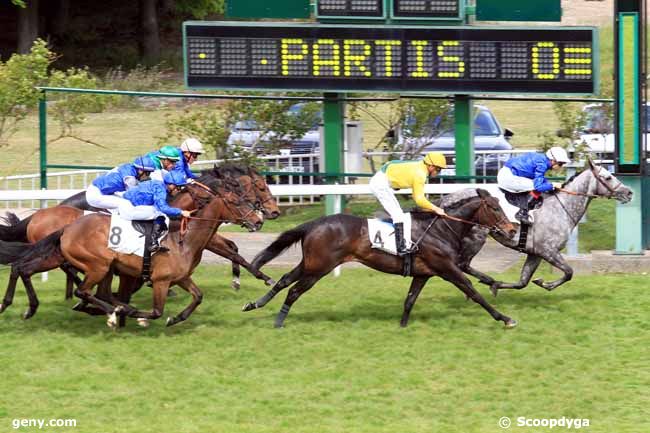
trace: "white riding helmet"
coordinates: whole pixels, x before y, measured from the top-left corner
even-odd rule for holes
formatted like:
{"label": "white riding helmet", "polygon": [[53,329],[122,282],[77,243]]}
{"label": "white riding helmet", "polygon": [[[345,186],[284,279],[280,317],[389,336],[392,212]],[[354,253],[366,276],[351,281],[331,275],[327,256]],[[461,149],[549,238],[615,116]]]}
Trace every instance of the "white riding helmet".
{"label": "white riding helmet", "polygon": [[198,140],[194,138],[189,138],[184,140],[180,147],[183,152],[191,152],[201,154],[205,152],[202,143]]}
{"label": "white riding helmet", "polygon": [[550,159],[554,160],[560,163],[566,163],[564,164],[571,162],[566,151],[564,148],[555,146],[551,148],[546,152],[546,156]]}

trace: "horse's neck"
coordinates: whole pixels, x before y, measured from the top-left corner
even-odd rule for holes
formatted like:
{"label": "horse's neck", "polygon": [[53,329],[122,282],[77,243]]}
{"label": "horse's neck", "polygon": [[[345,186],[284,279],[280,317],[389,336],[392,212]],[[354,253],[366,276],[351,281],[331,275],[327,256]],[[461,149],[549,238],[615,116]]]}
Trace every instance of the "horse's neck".
{"label": "horse's neck", "polygon": [[592,199],[586,195],[593,195],[597,189],[596,180],[589,172],[585,171],[577,177],[570,183],[563,188],[568,191],[584,195],[575,195],[558,192],[558,198],[562,201],[561,205],[565,208],[566,212],[570,213],[574,221],[573,222],[579,221],[584,214],[591,200]]}
{"label": "horse's neck", "polygon": [[190,250],[190,254],[193,252],[199,252],[203,250],[214,234],[221,223],[225,207],[223,201],[220,197],[215,197],[211,202],[196,213],[195,217],[199,219],[189,221],[186,234],[183,241],[186,248]]}

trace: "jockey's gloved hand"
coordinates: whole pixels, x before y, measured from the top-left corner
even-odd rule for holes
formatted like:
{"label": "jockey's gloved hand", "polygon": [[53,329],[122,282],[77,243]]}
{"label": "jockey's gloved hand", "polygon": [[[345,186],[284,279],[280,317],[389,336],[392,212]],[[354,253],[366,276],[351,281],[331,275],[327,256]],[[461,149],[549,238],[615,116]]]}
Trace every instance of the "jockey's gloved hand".
{"label": "jockey's gloved hand", "polygon": [[189,176],[186,181],[187,184],[191,184],[195,183],[195,180],[193,178],[189,178]]}
{"label": "jockey's gloved hand", "polygon": [[431,211],[433,212],[439,216],[445,216],[446,214],[446,212],[441,208],[435,208]]}
{"label": "jockey's gloved hand", "polygon": [[562,183],[560,182],[553,182],[552,184],[553,188],[557,190],[561,189],[562,185]]}
{"label": "jockey's gloved hand", "polygon": [[189,217],[191,215],[191,211],[186,210],[182,210],[181,213],[182,216],[185,217]]}

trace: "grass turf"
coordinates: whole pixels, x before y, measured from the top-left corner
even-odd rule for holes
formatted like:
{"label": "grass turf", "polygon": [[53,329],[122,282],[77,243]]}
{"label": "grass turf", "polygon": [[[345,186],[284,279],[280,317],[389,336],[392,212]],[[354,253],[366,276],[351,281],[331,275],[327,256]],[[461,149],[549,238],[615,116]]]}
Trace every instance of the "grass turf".
{"label": "grass turf", "polygon": [[[501,416],[537,418],[589,418],[589,432],[644,432],[650,374],[647,364],[647,334],[650,328],[642,305],[648,304],[647,276],[580,276],[551,294],[535,286],[520,292],[505,292],[489,300],[498,310],[520,321],[520,327],[507,331],[450,285],[434,278],[423,291],[405,330],[397,326],[409,280],[364,269],[345,269],[341,278],[326,277],[294,305],[283,330],[272,329],[272,323],[286,293],[281,293],[265,309],[242,314],[240,306],[264,293],[267,289],[246,274],[240,293],[230,290],[227,266],[202,266],[195,275],[205,294],[204,302],[186,324],[165,329],[163,319],[142,330],[132,322],[118,333],[107,330],[102,317],[90,317],[70,311],[71,302],[63,301],[63,279],[59,272],[52,272],[48,283],[35,280],[43,306],[29,322],[19,319],[27,301],[20,287],[14,305],[2,315],[3,390],[0,394],[0,427],[9,432],[12,418],[75,418],[77,428],[58,428],[56,432],[398,432],[497,432]],[[189,301],[187,294],[170,300],[165,316],[179,312]],[[150,308],[150,289],[143,289],[134,301],[143,308]],[[547,431],[513,426],[508,431]],[[270,268],[269,272],[277,279],[284,269]],[[516,274],[511,272],[500,277],[512,281]],[[0,283],[6,283],[7,272],[1,272]]]}

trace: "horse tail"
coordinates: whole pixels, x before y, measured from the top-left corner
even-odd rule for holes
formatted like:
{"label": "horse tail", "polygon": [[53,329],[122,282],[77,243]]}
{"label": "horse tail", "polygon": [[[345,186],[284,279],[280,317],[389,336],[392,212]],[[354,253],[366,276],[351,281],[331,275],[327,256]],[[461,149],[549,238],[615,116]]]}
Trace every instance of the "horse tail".
{"label": "horse tail", "polygon": [[279,235],[277,239],[266,248],[256,255],[251,264],[254,269],[258,270],[267,263],[275,258],[295,243],[302,240],[312,229],[316,225],[320,222],[321,218],[317,220],[305,223],[293,229],[284,232]]}
{"label": "horse tail", "polygon": [[3,222],[8,225],[0,225],[0,240],[11,242],[27,242],[27,227],[33,216],[21,220],[13,213],[9,212],[6,216],[2,218]]}
{"label": "horse tail", "polygon": [[0,264],[10,264],[20,260],[27,260],[40,257],[49,257],[56,253],[60,253],[60,239],[63,233],[62,229],[51,234],[45,238],[33,244],[18,242],[12,242],[0,241]]}

